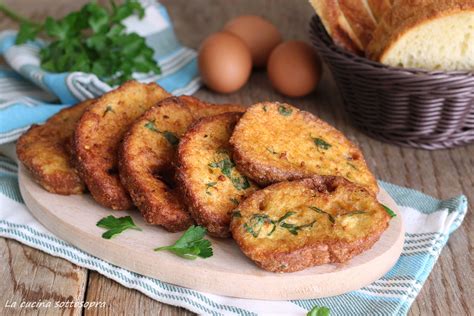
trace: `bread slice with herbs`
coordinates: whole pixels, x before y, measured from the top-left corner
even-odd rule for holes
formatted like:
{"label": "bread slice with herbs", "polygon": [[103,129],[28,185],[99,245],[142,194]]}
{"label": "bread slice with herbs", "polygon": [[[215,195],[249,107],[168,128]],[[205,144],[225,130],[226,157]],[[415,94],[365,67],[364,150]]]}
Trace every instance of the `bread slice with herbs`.
{"label": "bread slice with herbs", "polygon": [[339,131],[327,123],[308,112],[302,111],[288,104],[273,102],[263,102],[251,106],[244,114],[235,128],[230,140],[233,150],[233,157],[239,171],[259,184],[266,185],[276,182],[299,179],[316,175],[325,175],[340,176],[365,187],[374,194],[378,192],[378,187],[374,177],[368,168],[361,151]]}
{"label": "bread slice with herbs", "polygon": [[204,118],[193,124],[182,138],[178,148],[178,168],[177,177],[190,213],[198,224],[205,227],[210,235],[218,237],[229,237],[230,213],[244,198],[258,189],[254,183],[238,172],[232,159],[231,149],[229,144],[229,140],[235,125],[242,115],[241,113],[227,113]]}
{"label": "bread slice with herbs", "polygon": [[86,188],[75,167],[73,161],[71,154],[71,145],[73,133],[77,122],[86,110],[94,101],[94,99],[84,101],[60,111],[47,120],[44,124],[31,126],[29,130],[20,137],[16,145],[17,154],[19,159],[27,169],[31,172],[33,179],[49,192],[63,195],[80,194],[84,192]]}
{"label": "bread slice with herbs", "polygon": [[315,176],[310,178],[294,181],[277,183],[254,193],[244,200],[232,214],[231,229],[233,237],[244,254],[263,269],[274,272],[295,272],[312,266],[330,263],[345,263],[355,256],[371,248],[388,226],[390,217],[386,210],[369,191],[340,177],[325,177]]}
{"label": "bread slice with herbs", "polygon": [[401,0],[395,2],[390,13],[385,15],[374,33],[373,38],[367,49],[367,54],[370,58],[391,66],[410,68],[420,68],[430,70],[455,70],[474,71],[474,0],[462,0],[458,1],[450,0],[429,1],[425,0]]}

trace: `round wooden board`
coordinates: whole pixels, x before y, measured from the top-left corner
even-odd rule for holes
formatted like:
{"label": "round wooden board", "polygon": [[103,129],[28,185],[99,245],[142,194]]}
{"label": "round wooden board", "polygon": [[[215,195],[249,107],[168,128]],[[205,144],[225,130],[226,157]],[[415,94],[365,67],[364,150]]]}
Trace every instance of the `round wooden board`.
{"label": "round wooden board", "polygon": [[[167,252],[154,252],[153,248],[174,243],[182,233],[169,233],[160,228],[146,224],[138,211],[114,211],[101,207],[88,195],[62,196],[49,193],[36,184],[22,166],[19,171],[20,190],[28,208],[39,221],[53,233],[84,251],[111,263],[129,270],[170,283],[214,294],[244,298],[275,300],[303,299],[333,296],[356,290],[378,279],[391,269],[399,257],[402,250],[404,239],[404,230],[398,207],[391,197],[382,189],[378,199],[397,213],[380,239],[370,250],[354,258],[345,265],[328,264],[293,273],[280,274],[268,272],[259,268],[243,255],[233,240],[226,240],[210,238],[213,245],[214,255],[208,259],[186,260]],[[104,230],[96,226],[97,221],[110,214],[117,216],[130,215],[136,223],[143,231],[129,230],[109,240],[100,237]]]}

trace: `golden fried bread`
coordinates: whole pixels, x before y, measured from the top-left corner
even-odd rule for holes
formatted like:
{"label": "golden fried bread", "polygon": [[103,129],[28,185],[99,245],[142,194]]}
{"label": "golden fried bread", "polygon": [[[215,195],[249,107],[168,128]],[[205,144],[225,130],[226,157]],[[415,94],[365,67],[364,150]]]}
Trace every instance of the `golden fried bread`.
{"label": "golden fried bread", "polygon": [[197,98],[190,96],[181,96],[180,99],[181,102],[188,107],[192,114],[195,119],[199,119],[205,117],[219,114],[229,112],[243,112],[247,109],[242,105],[228,104],[213,104],[202,101]]}
{"label": "golden fried bread", "polygon": [[147,223],[162,226],[169,231],[175,232],[188,228],[193,222],[190,216],[174,190],[170,188],[169,184],[173,180],[166,174],[171,168],[171,163],[180,138],[185,132],[194,119],[188,108],[184,106],[178,97],[170,97],[160,102],[149,110],[134,123],[125,136],[120,152],[119,167],[121,181],[130,194],[134,203],[140,210]]}
{"label": "golden fried bread", "polygon": [[120,181],[118,171],[118,151],[120,143],[125,133],[133,122],[137,119],[146,111],[159,101],[170,96],[167,92],[155,83],[143,84],[133,81],[129,81],[118,88],[102,96],[93,104],[87,110],[78,122],[74,135],[74,150],[76,154],[77,166],[79,172],[95,200],[103,206],[118,210],[128,209],[133,206],[131,199]]}
{"label": "golden fried bread", "polygon": [[243,252],[247,256],[263,269],[274,272],[295,272],[316,265],[331,263],[343,263],[373,246],[387,227],[390,218],[384,208],[369,191],[340,177],[315,176],[305,179],[275,184],[254,193],[240,203],[232,215],[231,227],[232,235]]}
{"label": "golden fried bread", "polygon": [[25,133],[19,139],[16,146],[18,158],[31,173],[35,181],[39,183],[43,188],[50,192],[63,195],[80,194],[85,190],[85,186],[83,182],[80,178],[71,160],[70,143],[76,123],[80,118],[88,106],[94,102],[94,100],[88,100],[64,109],[59,112],[50,118],[42,125],[34,125]]}
{"label": "golden fried bread", "polygon": [[240,172],[260,184],[264,185],[287,180],[293,180],[316,175],[327,175],[342,176],[350,181],[360,184],[374,193],[378,193],[378,187],[375,179],[367,167],[361,151],[340,132],[325,122],[310,113],[298,109],[288,104],[265,102],[251,106],[244,114],[237,125],[230,140],[233,150],[233,158]]}
{"label": "golden fried bread", "polygon": [[230,147],[228,142],[234,127],[241,116],[241,113],[226,113],[201,119],[190,128],[183,137],[178,147],[178,165],[177,178],[183,192],[186,203],[191,214],[197,223],[207,228],[209,234],[218,237],[225,237],[229,236],[230,213],[239,203],[246,196],[257,189],[255,185],[237,171],[231,157]]}

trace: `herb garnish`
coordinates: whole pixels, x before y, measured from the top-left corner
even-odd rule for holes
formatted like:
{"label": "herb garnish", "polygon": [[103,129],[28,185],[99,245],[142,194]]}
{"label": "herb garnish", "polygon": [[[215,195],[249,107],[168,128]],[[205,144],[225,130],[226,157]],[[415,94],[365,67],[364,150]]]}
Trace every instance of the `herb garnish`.
{"label": "herb garnish", "polygon": [[341,215],[344,216],[351,216],[360,214],[364,214],[368,212],[361,210],[356,210],[354,211],[349,212]]}
{"label": "herb garnish", "polygon": [[264,112],[267,112],[267,106],[266,105],[264,106],[263,107]]}
{"label": "herb garnish", "polygon": [[321,306],[314,306],[307,314],[307,316],[329,316],[330,314],[330,309],[327,307]]}
{"label": "herb garnish", "polygon": [[155,124],[155,120],[150,120],[143,126],[146,128],[154,132],[161,134],[169,143],[171,145],[175,147],[176,146],[179,144],[179,138],[173,132],[167,131],[161,131],[158,129],[157,128]]}
{"label": "herb garnish", "polygon": [[109,112],[115,113],[115,112],[111,106],[109,104],[106,108],[106,109],[103,114],[103,117],[105,117],[105,115]]}
{"label": "herb garnish", "polygon": [[239,201],[238,200],[234,198],[231,198],[229,199],[233,204],[238,205],[239,203]]}
{"label": "herb garnish", "polygon": [[335,218],[330,214],[317,207],[313,206],[309,206],[307,207],[314,211],[318,213],[327,215],[330,222],[333,224],[335,223]]}
{"label": "herb garnish", "polygon": [[112,85],[120,84],[131,79],[133,72],[147,73],[152,72],[156,74],[160,74],[160,69],[153,57],[155,52],[148,46],[144,38],[136,33],[126,31],[123,21],[128,17],[136,13],[140,19],[144,17],[145,12],[138,0],[127,0],[122,4],[118,5],[112,0],[109,9],[93,1],[83,6],[80,10],[73,12],[58,20],[49,17],[42,23],[34,22],[20,16],[0,2],[0,11],[21,24],[16,40],[16,44],[22,44],[34,39],[42,32],[52,40],[40,50],[41,67],[47,71],[59,73],[76,71],[91,72],[95,74]]}
{"label": "herb garnish", "polygon": [[112,215],[108,215],[110,216],[105,217],[98,221],[96,225],[99,227],[109,229],[101,235],[103,239],[109,239],[118,234],[128,229],[142,230],[138,226],[137,227],[130,216],[126,216],[117,218]]}
{"label": "herb garnish", "polygon": [[214,186],[218,183],[216,182],[208,182],[210,183],[206,183],[206,191],[205,189],[206,194],[211,195],[213,194],[208,190],[211,188],[216,187]]}
{"label": "herb garnish", "polygon": [[278,152],[277,152],[271,147],[265,147],[266,150],[272,154],[278,154]]}
{"label": "herb garnish", "polygon": [[250,183],[246,177],[239,174],[237,176],[233,176],[232,173],[235,167],[235,164],[231,161],[229,157],[227,155],[227,157],[219,161],[213,162],[208,164],[209,167],[213,168],[217,168],[221,170],[222,174],[223,174],[228,178],[230,179],[234,187],[238,190],[242,190],[246,189],[250,187]]}
{"label": "herb garnish", "polygon": [[349,162],[346,163],[351,167],[356,170],[358,170],[358,168],[353,164]]}
{"label": "herb garnish", "polygon": [[213,254],[212,246],[210,241],[202,238],[206,235],[206,228],[199,226],[195,226],[193,225],[176,241],[174,245],[155,248],[154,251],[158,251],[167,250],[179,256],[184,258],[193,260],[198,257],[205,258],[211,257]]}
{"label": "herb garnish", "polygon": [[232,212],[232,217],[240,218],[242,217],[241,214],[239,210],[236,210]]}
{"label": "herb garnish", "polygon": [[[249,232],[254,238],[258,237],[259,234],[265,223],[271,224],[275,226],[275,222],[271,220],[268,215],[264,214],[253,214],[249,221],[249,224],[245,223],[243,225],[247,232]],[[268,235],[270,235],[274,230],[276,228],[274,226]]]}
{"label": "herb garnish", "polygon": [[326,150],[333,146],[332,145],[328,143],[324,140],[321,138],[316,138],[312,137],[314,143],[317,147],[322,149],[325,150]]}
{"label": "herb garnish", "polygon": [[385,210],[389,215],[391,218],[396,217],[396,213],[388,207],[383,204],[382,205]]}
{"label": "herb garnish", "polygon": [[292,111],[292,109],[290,108],[288,108],[282,105],[281,104],[278,108],[278,112],[283,116],[287,116],[291,115]]}

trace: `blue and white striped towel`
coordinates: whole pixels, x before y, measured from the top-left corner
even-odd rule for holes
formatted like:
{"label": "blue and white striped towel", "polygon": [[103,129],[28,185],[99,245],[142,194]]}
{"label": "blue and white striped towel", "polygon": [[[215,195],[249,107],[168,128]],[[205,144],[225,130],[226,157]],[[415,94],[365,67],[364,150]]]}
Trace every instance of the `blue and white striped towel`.
{"label": "blue and white striped towel", "polygon": [[[78,265],[96,271],[116,281],[126,287],[133,288],[156,300],[164,303],[183,307],[199,314],[212,315],[303,315],[315,305],[326,306],[331,309],[331,315],[405,315],[421,289],[451,233],[460,226],[467,211],[467,199],[463,195],[447,200],[439,200],[416,191],[384,182],[378,182],[394,199],[400,207],[406,231],[405,243],[401,257],[393,268],[381,279],[357,291],[329,298],[285,301],[267,301],[231,298],[204,293],[162,282],[158,280],[134,273],[108,263],[90,255],[59,239],[42,226],[28,211],[24,204],[19,191],[17,180],[17,166],[12,159],[0,155],[0,236],[11,238],[55,256],[61,257]],[[14,149],[12,145],[2,145],[0,149],[0,153],[13,157]]]}
{"label": "blue and white striped towel", "polygon": [[[39,49],[46,44],[39,40],[22,45],[15,45],[16,31],[2,31],[0,35],[0,53],[8,65],[0,67],[0,145],[17,139],[31,124],[45,121],[49,117],[65,107],[83,100],[96,97],[113,88],[92,74],[79,72],[67,73],[48,73],[40,68]],[[187,94],[193,94],[200,86],[200,78],[198,74],[195,51],[182,46],[176,38],[170,19],[165,8],[154,0],[141,0],[145,10],[145,17],[141,20],[133,16],[124,21],[128,31],[133,31],[145,37],[148,45],[154,49],[156,59],[159,63],[162,71],[161,75],[135,74],[134,78],[143,82],[150,82],[155,81],[168,91],[176,95]]]}

